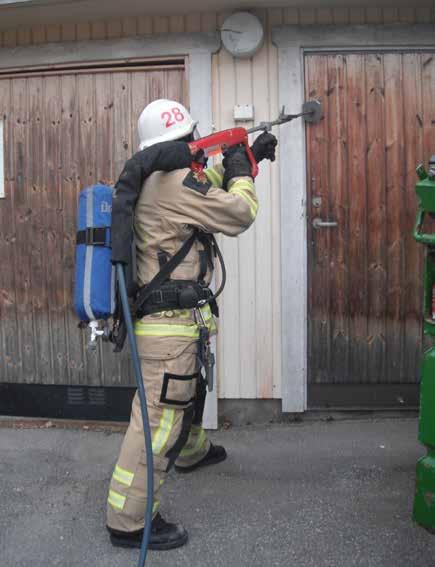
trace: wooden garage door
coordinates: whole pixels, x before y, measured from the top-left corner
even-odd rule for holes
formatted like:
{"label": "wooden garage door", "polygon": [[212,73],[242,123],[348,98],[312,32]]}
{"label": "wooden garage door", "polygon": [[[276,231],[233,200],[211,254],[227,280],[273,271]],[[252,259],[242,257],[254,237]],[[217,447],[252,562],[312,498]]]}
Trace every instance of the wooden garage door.
{"label": "wooden garage door", "polygon": [[122,356],[112,354],[110,344],[95,352],[90,352],[86,347],[85,334],[77,328],[77,320],[72,309],[72,298],[75,244],[77,195],[81,189],[96,182],[114,184],[124,163],[137,149],[136,128],[138,115],[146,104],[156,98],[166,97],[186,102],[184,62],[168,66],[90,70],[0,79],[0,117],[4,120],[5,172],[5,198],[0,200],[0,382],[55,384],[133,384],[125,351]]}
{"label": "wooden garage door", "polygon": [[[309,384],[414,384],[418,382],[421,350],[421,288],[423,247],[415,243],[411,236],[416,208],[415,190],[415,166],[435,153],[435,55],[427,53],[374,53],[310,55],[306,57],[306,97],[321,99],[326,117],[322,122],[307,129],[308,183],[309,319]],[[312,228],[315,218],[338,223],[336,227]]]}

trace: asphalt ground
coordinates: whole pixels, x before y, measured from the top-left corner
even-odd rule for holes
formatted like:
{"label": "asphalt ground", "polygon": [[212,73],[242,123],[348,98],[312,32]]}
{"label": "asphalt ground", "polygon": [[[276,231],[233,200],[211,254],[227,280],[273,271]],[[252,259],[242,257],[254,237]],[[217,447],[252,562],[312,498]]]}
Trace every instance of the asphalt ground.
{"label": "asphalt ground", "polygon": [[[212,441],[226,445],[230,457],[223,463],[185,476],[172,472],[162,499],[162,511],[168,520],[181,520],[189,532],[189,543],[181,549],[163,552],[150,552],[147,565],[174,567],[285,567],[435,567],[435,538],[414,524],[411,519],[416,459],[424,453],[417,441],[417,420],[408,418],[306,423],[235,428],[212,433]],[[38,429],[6,429],[0,429],[0,567],[129,567],[137,564],[138,551],[111,548],[105,528],[105,510],[108,485],[123,434],[90,430]]]}

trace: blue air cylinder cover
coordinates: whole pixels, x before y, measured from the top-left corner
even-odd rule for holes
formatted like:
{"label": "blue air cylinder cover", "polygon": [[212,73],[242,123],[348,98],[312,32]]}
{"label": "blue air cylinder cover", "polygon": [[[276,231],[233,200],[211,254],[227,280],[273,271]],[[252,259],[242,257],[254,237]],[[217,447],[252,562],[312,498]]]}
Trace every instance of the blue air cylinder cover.
{"label": "blue air cylinder cover", "polygon": [[113,188],[100,184],[96,184],[81,191],[79,198],[78,213],[78,225],[76,252],[74,303],[75,310],[81,321],[87,322],[100,319],[107,319],[113,314],[115,307],[115,269],[111,262],[111,217]]}

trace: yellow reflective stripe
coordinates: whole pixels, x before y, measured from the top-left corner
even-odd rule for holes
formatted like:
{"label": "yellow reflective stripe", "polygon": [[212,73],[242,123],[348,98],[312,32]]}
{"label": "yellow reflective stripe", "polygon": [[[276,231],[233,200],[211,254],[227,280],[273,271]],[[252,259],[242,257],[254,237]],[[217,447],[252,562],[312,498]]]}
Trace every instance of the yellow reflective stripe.
{"label": "yellow reflective stripe", "polygon": [[206,435],[205,431],[201,427],[201,430],[197,440],[193,448],[188,449],[184,449],[180,452],[180,456],[183,457],[187,457],[192,455],[200,451],[205,443],[206,441]]}
{"label": "yellow reflective stripe", "polygon": [[188,325],[164,324],[143,323],[139,321],[135,325],[135,334],[138,336],[159,336],[163,337],[168,336],[176,336],[194,338],[199,338],[199,332],[196,324]]}
{"label": "yellow reflective stripe", "polygon": [[136,325],[135,334],[139,336],[155,336],[157,337],[176,336],[192,338],[199,338],[199,333],[196,325],[184,326],[185,325],[144,324],[146,325],[140,323]]}
{"label": "yellow reflective stripe", "polygon": [[160,501],[156,500],[155,500],[153,505],[153,509],[152,511],[153,515],[157,512],[160,506]]}
{"label": "yellow reflective stripe", "polygon": [[242,179],[243,180],[237,180],[231,187],[229,191],[230,193],[234,189],[241,190],[245,192],[246,192],[246,194],[252,198],[253,195],[255,195],[255,189],[253,184],[251,181],[247,181]]}
{"label": "yellow reflective stripe", "polygon": [[258,203],[256,203],[248,193],[248,191],[246,188],[242,188],[234,186],[230,189],[229,193],[236,194],[240,196],[247,202],[250,207],[250,210],[253,217],[255,217],[257,213],[258,207]]}
{"label": "yellow reflective stripe", "polygon": [[251,180],[245,179],[237,179],[231,186],[231,188],[235,186],[246,189],[252,192],[255,192],[255,188],[254,184]]}
{"label": "yellow reflective stripe", "polygon": [[208,168],[204,171],[207,177],[214,187],[222,187],[223,179],[223,177],[213,168]]}
{"label": "yellow reflective stripe", "polygon": [[134,474],[122,468],[118,465],[116,465],[115,468],[113,475],[113,478],[120,483],[125,485],[128,487],[130,487],[132,483],[134,478]]}
{"label": "yellow reflective stripe", "polygon": [[159,455],[165,446],[169,438],[173,425],[175,417],[175,410],[167,408],[164,408],[160,421],[159,426],[154,433],[152,441],[153,455]]}
{"label": "yellow reflective stripe", "polygon": [[[175,336],[191,338],[199,338],[199,334],[198,325],[195,323],[182,324],[166,323],[154,323],[155,319],[148,321],[144,321],[140,320],[135,323],[135,334],[138,336],[163,337],[173,337]],[[207,304],[200,308],[204,319],[210,331],[216,330],[216,325],[211,310],[210,306]],[[192,311],[189,310],[179,311],[184,316],[192,317]]]}
{"label": "yellow reflective stripe", "polygon": [[120,509],[118,510],[123,510],[124,505],[126,500],[126,497],[121,494],[118,493],[111,489],[110,488],[109,493],[108,502],[115,508]]}
{"label": "yellow reflective stripe", "polygon": [[212,318],[212,314],[211,309],[209,304],[206,304],[206,305],[200,308],[201,312],[203,316],[206,321],[211,319]]}
{"label": "yellow reflective stripe", "polygon": [[[161,337],[185,337],[194,339],[199,338],[199,330],[197,324],[187,325],[154,324],[145,324],[140,322],[136,322],[135,327],[135,334],[138,336]],[[208,324],[209,330],[216,330],[216,325],[213,319],[207,320]]]}
{"label": "yellow reflective stripe", "polygon": [[213,332],[217,330],[216,323],[214,318],[209,304],[206,304],[206,305],[200,308],[205,323],[210,332]]}

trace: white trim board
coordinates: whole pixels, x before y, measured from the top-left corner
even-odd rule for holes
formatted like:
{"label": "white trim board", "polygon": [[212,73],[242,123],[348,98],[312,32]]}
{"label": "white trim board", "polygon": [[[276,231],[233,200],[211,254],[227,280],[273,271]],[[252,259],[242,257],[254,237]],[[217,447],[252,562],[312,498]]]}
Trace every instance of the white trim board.
{"label": "white trim board", "polygon": [[[180,34],[161,34],[152,37],[148,36],[110,40],[99,40],[43,44],[29,47],[0,48],[0,70],[23,68],[47,68],[54,66],[107,61],[131,61],[131,59],[188,56],[186,71],[188,78],[190,109],[192,114],[199,123],[200,132],[212,132],[212,82],[211,55],[220,49],[220,39],[217,33],[182,33]],[[212,393],[208,392],[203,422],[205,429],[217,429],[217,386]]]}
{"label": "white trim board", "polygon": [[[302,121],[296,121],[281,128],[279,150],[280,156],[281,218],[281,260],[282,266],[281,289],[282,326],[282,408],[284,412],[303,412],[307,406],[307,287],[306,182],[305,129]],[[277,26],[272,29],[272,41],[278,48],[279,107],[285,106],[287,112],[300,112],[304,99],[304,53],[311,51],[382,50],[401,51],[435,49],[435,24],[393,24],[389,25],[369,25],[349,26],[317,25],[299,26],[295,25]]]}
{"label": "white trim board", "polygon": [[[135,59],[167,57],[178,57],[199,52],[211,54],[216,52],[220,47],[220,41],[218,33],[187,33],[148,35],[106,40],[92,40],[57,42],[28,46],[22,46],[0,49],[0,70],[16,69],[40,67],[47,68],[57,66],[97,62],[121,61],[130,62]],[[196,72],[201,74],[201,69],[197,68]]]}

